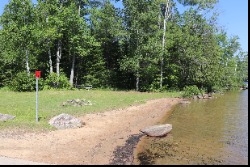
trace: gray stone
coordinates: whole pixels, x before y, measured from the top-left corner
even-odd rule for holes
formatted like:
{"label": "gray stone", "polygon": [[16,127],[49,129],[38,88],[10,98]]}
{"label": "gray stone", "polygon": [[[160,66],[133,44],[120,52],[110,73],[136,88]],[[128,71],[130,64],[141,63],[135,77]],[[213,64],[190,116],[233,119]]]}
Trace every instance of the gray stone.
{"label": "gray stone", "polygon": [[62,106],[81,106],[92,105],[91,101],[89,101],[84,99],[80,100],[82,99],[75,99],[71,100],[67,100],[67,101],[62,103]]}
{"label": "gray stone", "polygon": [[6,121],[12,119],[16,118],[15,117],[15,116],[10,115],[6,114],[1,114],[0,112],[0,121]]}
{"label": "gray stone", "polygon": [[183,104],[190,104],[191,102],[187,100],[184,100],[179,103]]}
{"label": "gray stone", "polygon": [[197,95],[198,100],[199,99],[203,99],[203,96],[201,95]]}
{"label": "gray stone", "polygon": [[61,114],[50,119],[49,124],[52,126],[56,127],[58,129],[77,128],[79,128],[86,124],[80,120],[68,114],[63,113]]}
{"label": "gray stone", "polygon": [[159,137],[164,136],[172,130],[172,124],[161,124],[163,125],[158,125],[150,126],[140,130],[142,132],[148,135],[149,136],[155,137]]}

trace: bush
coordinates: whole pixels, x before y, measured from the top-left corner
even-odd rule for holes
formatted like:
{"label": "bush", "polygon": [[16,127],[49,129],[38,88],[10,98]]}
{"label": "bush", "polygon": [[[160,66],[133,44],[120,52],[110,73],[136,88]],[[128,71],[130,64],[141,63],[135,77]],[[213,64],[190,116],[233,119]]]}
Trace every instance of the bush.
{"label": "bush", "polygon": [[64,73],[61,73],[59,77],[58,78],[57,73],[56,73],[52,72],[54,73],[49,74],[45,81],[45,88],[48,89],[67,89],[71,88],[71,86],[67,77],[66,77]]}
{"label": "bush", "polygon": [[[35,75],[32,75],[28,76],[27,72],[19,72],[14,78],[12,82],[11,81],[10,89],[14,91],[18,91],[22,92],[29,91],[35,91],[36,89],[36,80]],[[38,84],[39,89],[43,89],[43,79],[40,78]]]}
{"label": "bush", "polygon": [[183,90],[184,91],[183,96],[185,98],[189,98],[194,96],[195,95],[199,95],[201,93],[199,89],[196,85],[191,85],[193,86],[185,86]]}
{"label": "bush", "polygon": [[215,85],[213,86],[212,87],[212,92],[217,93],[223,92],[223,88],[221,86]]}

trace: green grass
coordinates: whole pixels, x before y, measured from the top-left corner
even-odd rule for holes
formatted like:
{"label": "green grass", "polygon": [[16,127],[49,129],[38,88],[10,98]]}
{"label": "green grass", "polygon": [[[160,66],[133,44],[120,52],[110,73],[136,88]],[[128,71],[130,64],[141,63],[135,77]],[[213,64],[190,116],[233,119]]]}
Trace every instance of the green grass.
{"label": "green grass", "polygon": [[[51,118],[62,113],[66,113],[75,116],[81,116],[87,113],[101,112],[119,108],[123,108],[127,107],[131,105],[144,103],[146,100],[167,97],[179,97],[180,94],[176,92],[154,93],[143,93],[131,91],[121,91],[99,90],[65,90],[61,91],[57,90],[38,91],[38,112],[39,120],[40,121],[36,122],[36,92],[14,92],[6,90],[0,90],[0,114],[8,114],[16,116],[14,119],[3,122],[4,121],[0,121],[0,129],[9,128],[17,128],[40,129],[48,129],[53,128],[47,123]],[[73,99],[85,99],[91,101],[93,105],[89,106],[73,107],[75,106],[62,106],[62,103]]]}

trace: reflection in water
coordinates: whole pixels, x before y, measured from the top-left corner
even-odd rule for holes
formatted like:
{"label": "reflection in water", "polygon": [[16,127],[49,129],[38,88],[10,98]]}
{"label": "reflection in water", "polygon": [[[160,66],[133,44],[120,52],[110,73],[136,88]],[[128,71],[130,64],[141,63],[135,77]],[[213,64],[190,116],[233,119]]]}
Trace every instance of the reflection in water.
{"label": "reflection in water", "polygon": [[225,158],[228,163],[231,164],[247,164],[248,162],[248,91],[243,91],[238,97],[233,95],[234,94],[230,94],[232,97],[227,100],[226,104],[227,108],[231,111],[227,113],[229,114],[225,114],[224,123],[225,121],[224,136],[223,141],[226,143],[225,148],[225,152],[227,152],[229,156]]}
{"label": "reflection in water", "polygon": [[171,115],[166,119],[165,123],[169,123],[173,125],[173,130],[165,137],[158,138],[146,137],[142,138],[142,142],[138,143],[137,155],[137,159],[136,163],[143,164],[230,164],[240,164],[244,165],[248,164],[248,89],[241,92],[232,92],[217,96],[215,99],[203,100],[197,100],[188,105],[177,105]]}

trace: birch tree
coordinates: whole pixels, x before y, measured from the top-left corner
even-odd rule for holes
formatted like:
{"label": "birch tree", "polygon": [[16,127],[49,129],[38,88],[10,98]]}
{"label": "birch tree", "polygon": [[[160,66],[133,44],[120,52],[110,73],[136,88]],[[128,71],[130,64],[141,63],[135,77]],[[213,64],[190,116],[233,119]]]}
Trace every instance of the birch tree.
{"label": "birch tree", "polygon": [[69,57],[71,57],[70,80],[69,78],[69,83],[73,86],[75,74],[75,70],[76,58],[79,57],[84,57],[88,54],[90,50],[89,47],[92,47],[90,43],[93,41],[92,37],[91,37],[85,20],[81,15],[81,4],[77,4],[73,2],[69,4],[65,10],[68,17],[65,21],[65,23],[66,21],[68,26],[66,26],[67,32],[68,45],[69,53]]}
{"label": "birch tree", "polygon": [[54,46],[54,41],[56,40],[57,36],[56,34],[57,30],[57,26],[54,21],[54,17],[56,13],[56,7],[57,9],[56,2],[57,1],[51,0],[38,0],[38,4],[35,9],[36,9],[36,18],[37,34],[37,38],[40,44],[40,45],[44,47],[47,53],[48,57],[47,61],[48,61],[49,68],[49,72],[51,75],[54,71],[53,64],[53,55],[54,55],[52,51]]}
{"label": "birch tree", "polygon": [[163,3],[161,3],[161,11],[163,14],[163,28],[162,45],[162,51],[160,59],[160,89],[162,89],[163,79],[163,73],[164,59],[165,49],[165,45],[166,39],[165,39],[167,27],[166,26],[167,22],[169,19],[172,13],[171,11],[172,9],[172,5],[173,5],[171,0],[166,0],[165,4]]}
{"label": "birch tree", "polygon": [[33,5],[31,1],[32,0],[11,0],[10,3],[6,5],[2,16],[1,17],[1,23],[3,30],[4,34],[10,36],[5,40],[7,46],[9,44],[13,46],[12,51],[16,50],[15,51],[17,55],[19,54],[24,55],[20,57],[16,57],[17,59],[15,60],[21,60],[21,62],[25,61],[25,67],[28,77],[30,74],[30,57],[33,45],[32,41],[32,31],[34,30],[33,15]]}

